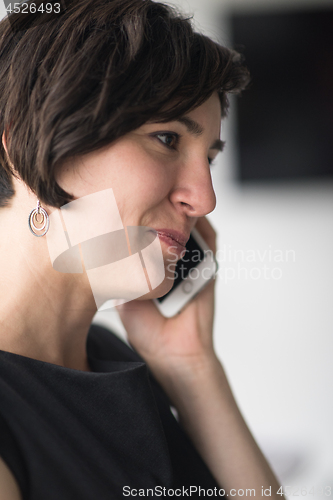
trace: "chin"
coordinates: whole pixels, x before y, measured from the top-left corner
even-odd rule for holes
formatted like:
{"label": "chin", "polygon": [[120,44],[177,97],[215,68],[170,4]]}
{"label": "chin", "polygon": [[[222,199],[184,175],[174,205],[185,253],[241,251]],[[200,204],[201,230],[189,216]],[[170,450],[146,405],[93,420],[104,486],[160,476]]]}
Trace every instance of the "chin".
{"label": "chin", "polygon": [[166,273],[166,276],[161,284],[153,290],[146,294],[138,298],[137,300],[146,300],[159,298],[161,297],[170,291],[173,285],[174,281],[174,274]]}

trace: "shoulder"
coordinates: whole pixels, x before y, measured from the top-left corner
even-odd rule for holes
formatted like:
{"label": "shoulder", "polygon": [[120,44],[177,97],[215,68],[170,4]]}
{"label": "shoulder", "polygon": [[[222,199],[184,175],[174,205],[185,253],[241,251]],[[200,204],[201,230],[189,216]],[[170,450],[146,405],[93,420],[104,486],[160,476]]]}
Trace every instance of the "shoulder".
{"label": "shoulder", "polygon": [[0,500],[22,500],[22,498],[18,484],[13,474],[3,459],[0,456]]}

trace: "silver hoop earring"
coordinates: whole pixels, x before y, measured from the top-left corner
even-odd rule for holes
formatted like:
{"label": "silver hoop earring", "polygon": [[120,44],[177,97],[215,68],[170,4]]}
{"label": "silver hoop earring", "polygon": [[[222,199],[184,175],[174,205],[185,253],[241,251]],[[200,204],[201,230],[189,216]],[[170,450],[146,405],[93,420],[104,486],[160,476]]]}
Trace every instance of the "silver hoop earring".
{"label": "silver hoop earring", "polygon": [[[41,207],[38,199],[37,202],[37,207],[31,211],[29,215],[28,222],[30,230],[34,236],[39,237],[44,236],[47,232],[49,228],[49,216],[44,208]],[[38,226],[35,225],[38,224]]]}

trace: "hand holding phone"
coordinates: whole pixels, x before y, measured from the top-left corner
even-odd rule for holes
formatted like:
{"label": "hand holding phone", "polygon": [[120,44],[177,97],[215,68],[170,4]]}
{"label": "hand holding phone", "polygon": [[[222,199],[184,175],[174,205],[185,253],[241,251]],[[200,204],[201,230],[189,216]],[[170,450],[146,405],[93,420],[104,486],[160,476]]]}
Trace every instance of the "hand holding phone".
{"label": "hand holding phone", "polygon": [[[204,258],[196,246],[195,259],[189,258],[189,253],[184,255],[186,265],[191,269],[203,270],[199,277],[197,271],[190,272],[184,279],[179,275],[180,283],[174,284],[173,288],[159,304],[157,299],[151,300],[136,300],[116,307],[127,334],[128,341],[147,363],[154,375],[162,385],[164,380],[174,377],[176,370],[181,377],[183,370],[187,373],[193,369],[199,364],[215,362],[216,358],[213,343],[214,305],[214,287],[213,279],[217,266],[214,255],[216,250],[215,243],[216,234],[206,217],[198,218],[196,227],[200,232],[194,231],[192,235],[195,240],[194,245],[198,245],[203,252]],[[191,279],[193,287],[190,293],[184,293],[180,287]],[[183,264],[178,261],[178,268]],[[180,293],[180,301],[176,298]],[[176,314],[183,310],[182,314]],[[193,243],[189,242],[188,247]]]}

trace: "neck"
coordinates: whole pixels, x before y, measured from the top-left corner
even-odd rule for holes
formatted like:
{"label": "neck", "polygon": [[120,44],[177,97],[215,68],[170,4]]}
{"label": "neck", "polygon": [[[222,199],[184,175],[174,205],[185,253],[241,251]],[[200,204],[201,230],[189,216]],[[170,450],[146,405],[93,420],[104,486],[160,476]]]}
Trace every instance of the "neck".
{"label": "neck", "polygon": [[86,349],[86,339],[91,322],[96,311],[96,307],[86,274],[66,274],[55,271],[52,267],[48,253],[46,238],[35,238],[28,229],[27,218],[29,211],[16,206],[14,201],[12,208],[0,209],[1,228],[10,237],[0,242],[0,274],[1,278],[0,297],[0,349],[36,359],[75,369],[89,371]]}

